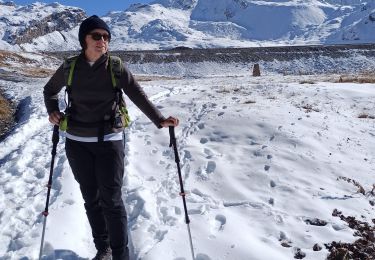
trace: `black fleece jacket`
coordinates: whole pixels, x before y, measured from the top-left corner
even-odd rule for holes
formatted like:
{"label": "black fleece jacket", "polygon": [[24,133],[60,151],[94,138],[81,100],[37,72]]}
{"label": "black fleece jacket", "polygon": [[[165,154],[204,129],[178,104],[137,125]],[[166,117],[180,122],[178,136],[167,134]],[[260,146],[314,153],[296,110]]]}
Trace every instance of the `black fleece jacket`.
{"label": "black fleece jacket", "polygon": [[[115,91],[112,84],[110,71],[108,61],[108,54],[104,54],[92,66],[87,62],[82,52],[78,57],[74,71],[70,95],[72,103],[72,107],[70,116],[70,120],[83,123],[92,123],[99,122],[108,117],[111,113],[115,100]],[[143,90],[134,78],[130,71],[122,64],[120,81],[121,87],[130,99],[156,126],[160,128],[160,123],[165,119],[157,108],[151,102]],[[43,91],[44,99],[48,114],[54,111],[60,111],[58,104],[58,94],[66,84],[65,73],[63,65],[61,65],[45,86]],[[67,132],[74,135],[85,137],[90,137],[97,136],[97,129],[92,127],[72,126],[68,124],[68,128]],[[113,132],[109,124],[105,126],[104,134],[108,134]]]}

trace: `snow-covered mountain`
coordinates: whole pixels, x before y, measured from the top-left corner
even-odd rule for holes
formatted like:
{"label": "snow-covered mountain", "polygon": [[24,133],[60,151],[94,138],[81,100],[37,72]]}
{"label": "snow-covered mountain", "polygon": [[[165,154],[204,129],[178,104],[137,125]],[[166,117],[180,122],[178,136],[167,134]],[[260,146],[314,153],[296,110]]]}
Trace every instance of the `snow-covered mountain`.
{"label": "snow-covered mountain", "polygon": [[[110,26],[113,32],[112,49],[145,49],[172,48],[177,46],[200,47],[241,47],[283,45],[318,44],[362,43],[375,42],[375,0],[265,0],[261,1],[251,0],[156,0],[149,4],[134,4],[124,11],[113,11],[102,17]],[[64,6],[56,3],[50,4],[37,3],[26,6],[17,6],[11,2],[0,1],[0,49],[22,48],[29,51],[38,50],[70,50],[79,48],[77,33],[79,23],[86,16],[83,10],[77,8]]]}
{"label": "snow-covered mountain", "polygon": [[78,48],[79,44],[75,36],[77,32],[75,28],[86,16],[85,12],[81,9],[74,7],[70,7],[64,6],[58,3],[46,4],[37,2],[26,6],[18,6],[12,2],[8,2],[0,1],[0,49],[17,49],[18,46],[26,47],[32,45],[27,48],[33,50],[33,45],[38,49],[46,47],[53,42],[66,50],[68,44],[70,48]]}

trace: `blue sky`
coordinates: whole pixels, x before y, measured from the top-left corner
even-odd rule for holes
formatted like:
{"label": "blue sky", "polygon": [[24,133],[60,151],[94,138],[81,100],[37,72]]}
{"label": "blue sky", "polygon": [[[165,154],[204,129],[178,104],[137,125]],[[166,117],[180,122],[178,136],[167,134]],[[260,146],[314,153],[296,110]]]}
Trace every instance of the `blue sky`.
{"label": "blue sky", "polygon": [[58,2],[63,5],[74,6],[79,7],[85,10],[88,15],[96,14],[102,16],[106,14],[110,11],[122,11],[129,7],[131,4],[138,3],[149,3],[153,0],[106,0],[102,1],[94,0],[78,0],[80,1],[74,0],[41,0],[37,1],[27,0],[14,0],[12,1],[18,5],[25,5],[30,4],[36,2],[42,2],[49,3]]}

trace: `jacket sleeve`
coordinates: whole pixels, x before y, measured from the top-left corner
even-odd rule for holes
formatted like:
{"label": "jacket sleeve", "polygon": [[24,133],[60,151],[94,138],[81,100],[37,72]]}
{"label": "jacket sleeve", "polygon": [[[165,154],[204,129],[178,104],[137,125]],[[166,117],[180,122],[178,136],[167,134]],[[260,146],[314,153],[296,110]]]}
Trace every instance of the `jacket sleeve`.
{"label": "jacket sleeve", "polygon": [[161,113],[152,103],[149,99],[144,91],[138,83],[134,78],[132,74],[127,68],[127,67],[123,65],[122,69],[121,86],[125,93],[136,106],[159,128],[162,128],[161,123],[165,118]]}
{"label": "jacket sleeve", "polygon": [[58,94],[65,85],[65,82],[63,65],[61,65],[47,83],[44,87],[44,88],[43,92],[45,105],[48,113],[49,114],[54,111],[60,111],[58,104]]}

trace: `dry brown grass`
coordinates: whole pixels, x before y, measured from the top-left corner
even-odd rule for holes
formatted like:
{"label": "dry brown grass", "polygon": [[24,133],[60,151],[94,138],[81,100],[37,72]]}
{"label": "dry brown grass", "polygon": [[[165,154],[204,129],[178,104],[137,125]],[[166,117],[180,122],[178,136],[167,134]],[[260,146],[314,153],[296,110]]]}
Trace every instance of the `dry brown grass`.
{"label": "dry brown grass", "polygon": [[53,75],[53,74],[56,70],[41,68],[37,68],[29,67],[31,68],[26,68],[18,73],[28,77],[43,78],[49,77]]}
{"label": "dry brown grass", "polygon": [[334,82],[338,83],[362,83],[360,84],[367,83],[375,83],[375,73],[371,72],[365,72],[367,73],[363,73],[356,75],[341,75],[337,81]]}
{"label": "dry brown grass", "polygon": [[0,94],[0,140],[6,133],[12,125],[13,119],[14,110],[12,107],[11,103]]}
{"label": "dry brown grass", "polygon": [[15,52],[12,52],[0,50],[0,65],[8,65],[11,63],[26,63],[31,64],[36,62],[32,60],[24,57],[20,55]]}
{"label": "dry brown grass", "polygon": [[43,78],[52,76],[55,70],[47,68],[41,68],[37,61],[30,59],[19,54],[15,52],[1,51],[0,49],[0,67],[7,68],[12,71],[13,71],[17,74],[29,77]]}
{"label": "dry brown grass", "polygon": [[7,100],[0,94],[0,120],[4,120],[8,118],[11,113],[11,109],[10,102]]}
{"label": "dry brown grass", "polygon": [[134,75],[135,79],[140,82],[154,81],[159,80],[177,80],[182,78],[177,77],[167,76],[149,75]]}

